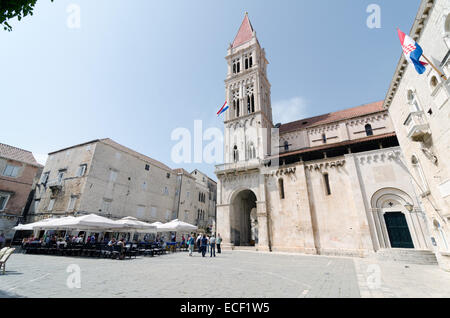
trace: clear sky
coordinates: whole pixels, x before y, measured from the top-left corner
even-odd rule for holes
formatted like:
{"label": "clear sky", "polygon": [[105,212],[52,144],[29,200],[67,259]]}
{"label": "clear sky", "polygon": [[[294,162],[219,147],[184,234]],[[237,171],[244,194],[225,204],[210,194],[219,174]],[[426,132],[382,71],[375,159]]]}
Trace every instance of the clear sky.
{"label": "clear sky", "polygon": [[[13,32],[0,31],[0,57],[1,65],[0,88],[0,142],[32,151],[41,162],[46,153],[94,139],[107,137],[175,168],[180,166],[190,171],[197,168],[215,178],[213,164],[174,164],[171,159],[171,149],[177,143],[171,140],[171,131],[180,126],[193,131],[195,119],[203,119],[203,129],[215,126],[223,129],[222,118],[217,118],[216,113],[225,100],[224,81],[227,69],[225,57],[229,43],[233,41],[246,11],[269,60],[268,76],[272,86],[272,102],[275,122],[287,122],[384,99],[401,52],[396,26],[409,33],[419,6],[420,0],[312,0],[241,0],[237,1],[205,0],[54,0],[39,0],[33,16],[11,22]],[[381,7],[381,29],[369,29],[366,24],[367,16],[366,8],[373,3]],[[67,22],[71,15],[67,10],[72,3],[80,7],[80,28],[69,28]]]}

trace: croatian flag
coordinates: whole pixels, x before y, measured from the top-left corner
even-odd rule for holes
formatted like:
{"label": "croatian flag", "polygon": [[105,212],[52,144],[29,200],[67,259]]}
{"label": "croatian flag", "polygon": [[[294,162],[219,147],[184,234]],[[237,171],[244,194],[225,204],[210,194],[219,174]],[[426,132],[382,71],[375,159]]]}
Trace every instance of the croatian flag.
{"label": "croatian flag", "polygon": [[225,101],[225,102],[221,109],[217,112],[217,116],[218,116],[225,112],[229,107],[227,104],[227,101]]}
{"label": "croatian flag", "polygon": [[423,52],[422,48],[410,37],[404,33],[398,28],[398,32],[400,40],[405,57],[409,63],[414,64],[415,68],[419,74],[423,74],[426,70],[425,66],[427,63],[419,61],[421,56],[422,56]]}

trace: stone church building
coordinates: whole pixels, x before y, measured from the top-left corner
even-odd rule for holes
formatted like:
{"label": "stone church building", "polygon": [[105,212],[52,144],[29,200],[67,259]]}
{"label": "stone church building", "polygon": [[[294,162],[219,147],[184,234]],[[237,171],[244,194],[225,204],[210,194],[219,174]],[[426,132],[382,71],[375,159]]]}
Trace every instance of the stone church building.
{"label": "stone church building", "polygon": [[429,226],[404,161],[388,111],[383,108],[383,101],[373,103],[284,124],[274,124],[272,118],[271,97],[271,86],[267,76],[268,59],[246,14],[236,37],[229,47],[227,56],[228,72],[225,82],[227,100],[230,107],[225,116],[224,163],[216,167],[216,174],[219,180],[217,190],[217,232],[221,234],[224,247],[250,249],[266,251],[283,251],[333,255],[366,256],[374,252],[397,248],[428,251],[432,248],[428,230]]}

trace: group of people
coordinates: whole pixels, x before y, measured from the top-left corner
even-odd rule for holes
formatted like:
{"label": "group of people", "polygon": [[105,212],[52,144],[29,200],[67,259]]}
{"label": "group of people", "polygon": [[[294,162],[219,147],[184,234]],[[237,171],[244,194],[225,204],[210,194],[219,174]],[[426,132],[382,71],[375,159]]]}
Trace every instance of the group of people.
{"label": "group of people", "polygon": [[210,257],[216,257],[216,246],[217,248],[217,253],[221,254],[221,245],[222,239],[219,233],[216,238],[213,233],[212,235],[200,234],[196,235],[192,234],[187,238],[187,243],[189,251],[189,256],[193,256],[194,250],[197,245],[198,253],[202,253],[202,257],[205,257],[206,253],[210,252]]}

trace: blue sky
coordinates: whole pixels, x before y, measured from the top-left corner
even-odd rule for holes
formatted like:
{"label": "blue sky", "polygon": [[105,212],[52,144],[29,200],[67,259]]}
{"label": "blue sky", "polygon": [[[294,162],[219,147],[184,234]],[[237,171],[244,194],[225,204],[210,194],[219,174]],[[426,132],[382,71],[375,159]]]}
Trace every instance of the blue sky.
{"label": "blue sky", "polygon": [[[226,67],[225,57],[229,43],[233,41],[246,11],[269,60],[268,76],[272,86],[272,103],[276,122],[286,122],[384,99],[401,51],[395,27],[408,33],[419,6],[420,0],[322,0],[314,1],[292,0],[269,1],[265,0],[216,1],[206,0],[131,0],[54,0],[39,0],[33,16],[12,22],[13,32],[0,31],[2,74],[0,78],[1,108],[0,142],[30,150],[42,161],[46,153],[93,139],[109,137],[120,143],[163,162],[173,168],[181,166],[190,171],[197,168],[215,178],[213,164],[176,164],[171,161],[171,150],[175,143],[170,137],[174,128],[183,127],[193,130],[195,119],[203,119],[203,128],[223,126],[222,119],[214,115],[224,102]],[[381,29],[369,29],[366,25],[368,4],[377,3],[381,9]],[[80,29],[72,29],[67,26],[69,4],[78,4],[80,9]]]}

